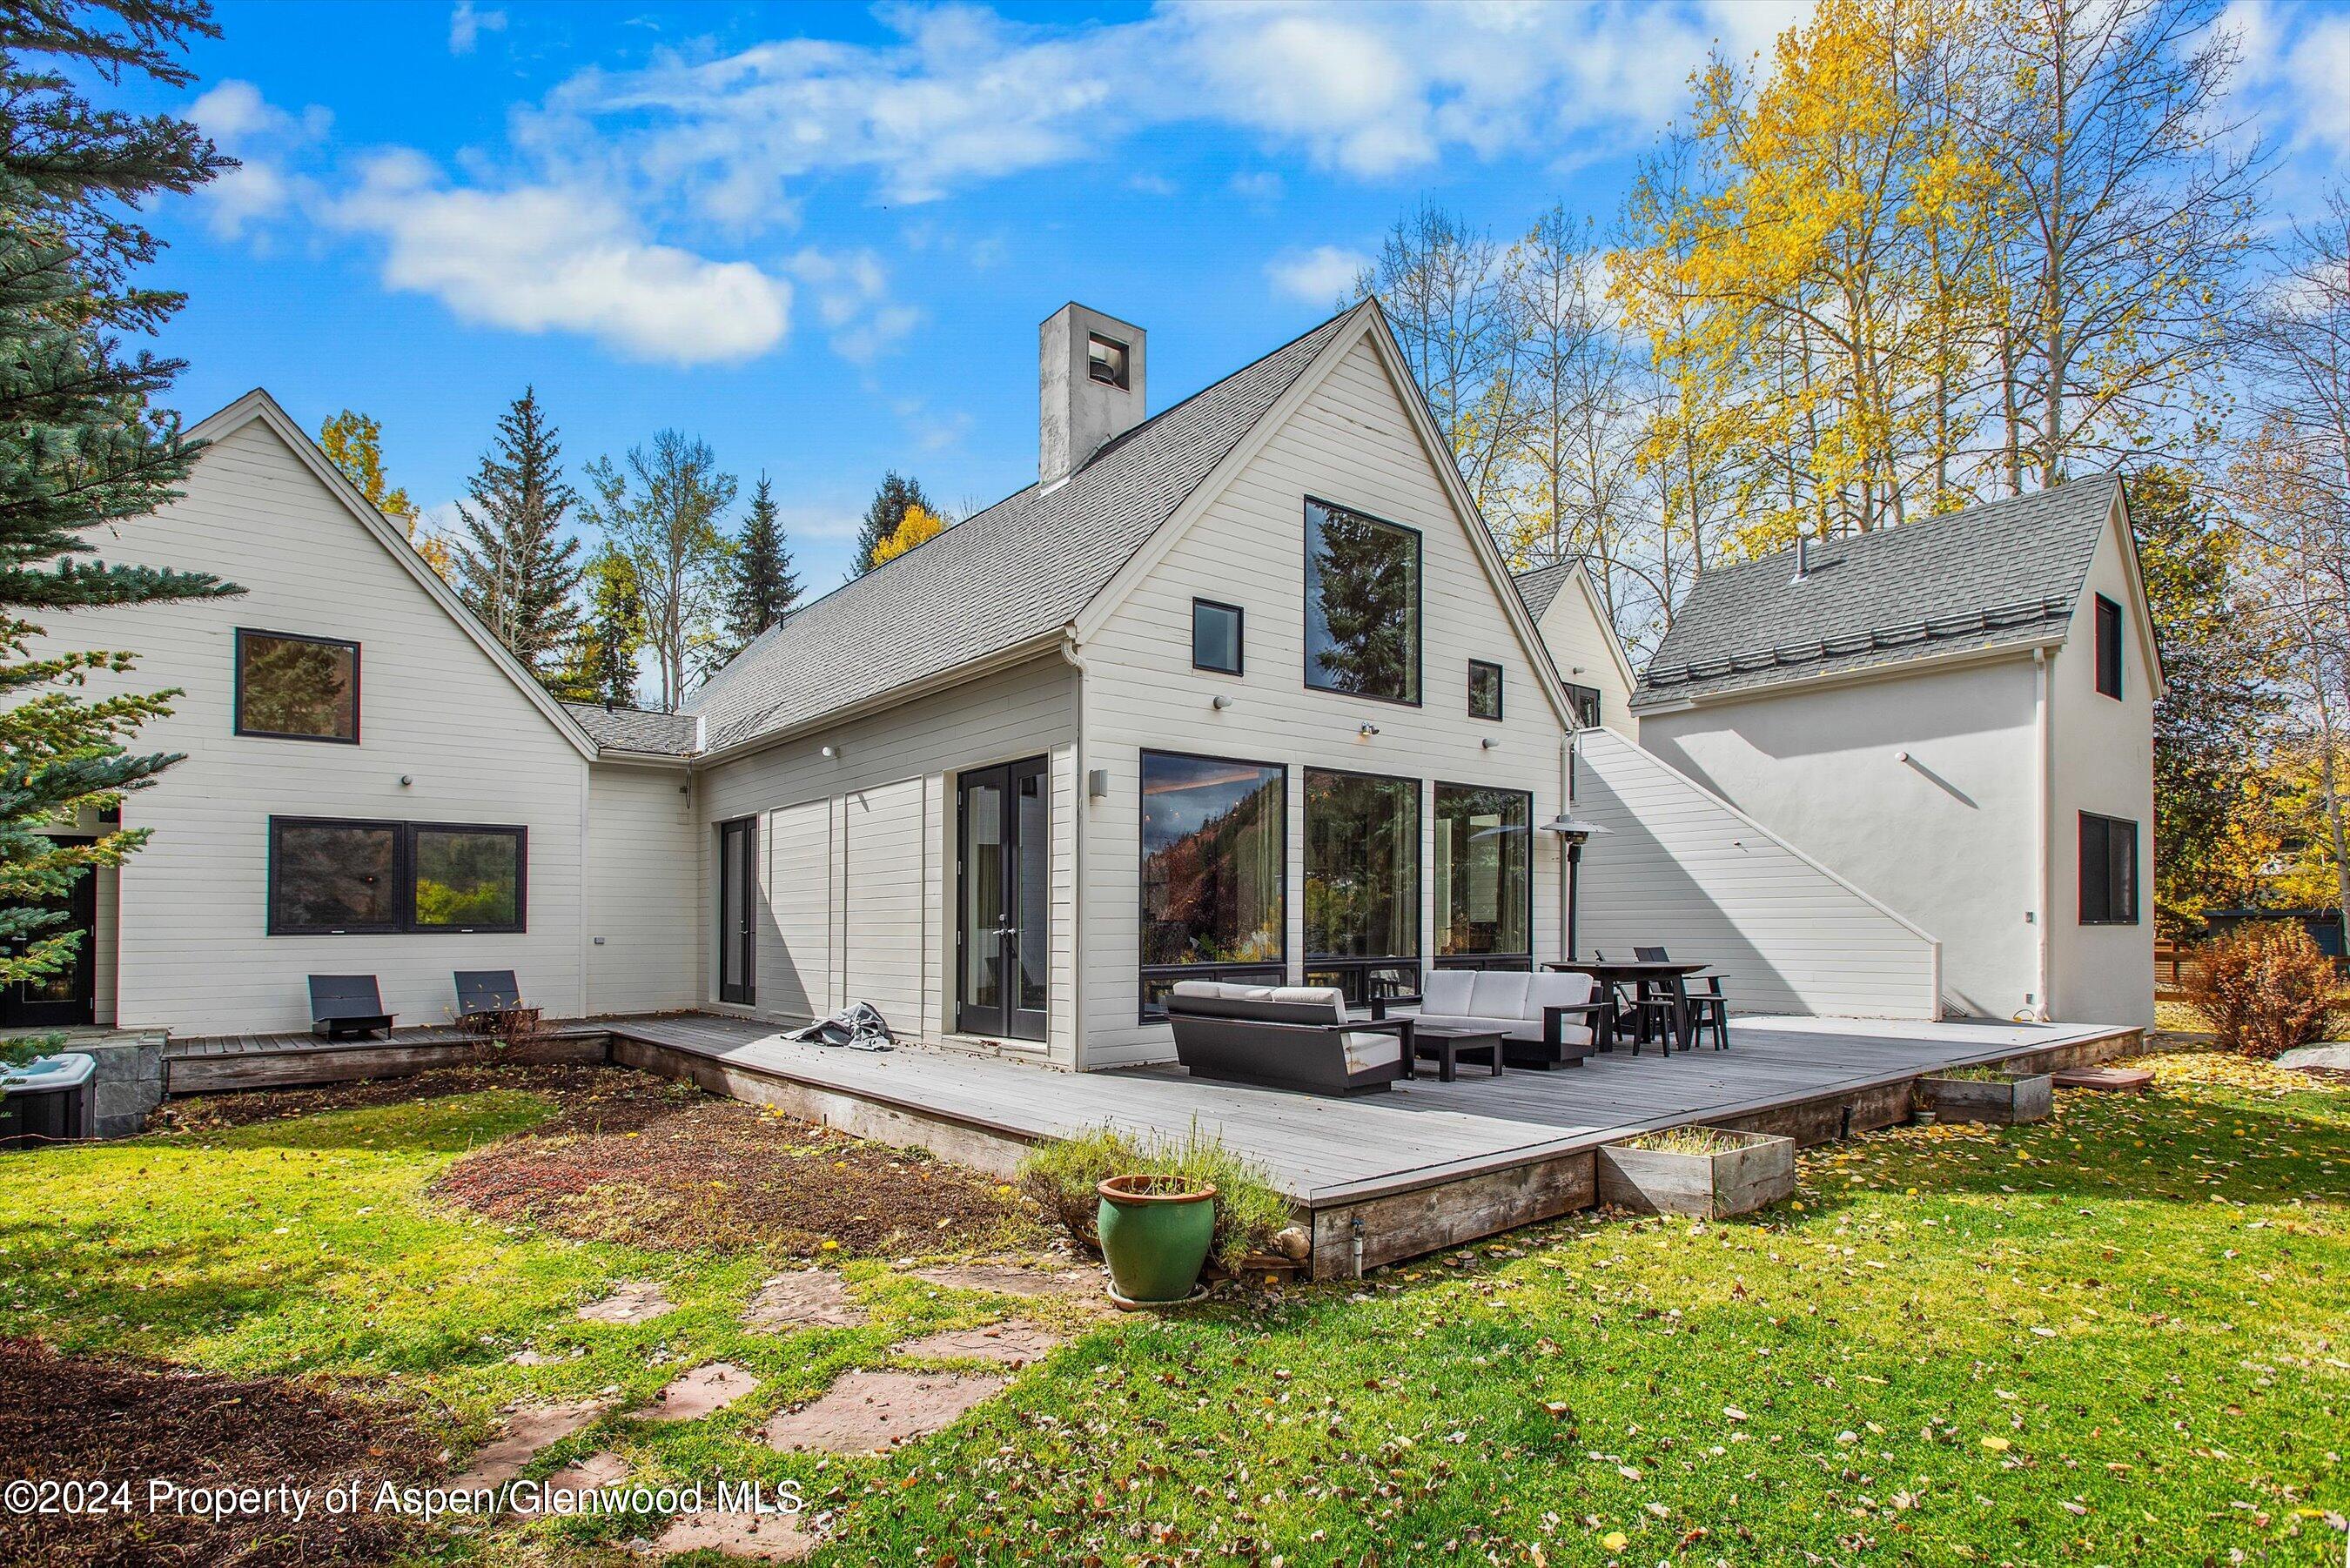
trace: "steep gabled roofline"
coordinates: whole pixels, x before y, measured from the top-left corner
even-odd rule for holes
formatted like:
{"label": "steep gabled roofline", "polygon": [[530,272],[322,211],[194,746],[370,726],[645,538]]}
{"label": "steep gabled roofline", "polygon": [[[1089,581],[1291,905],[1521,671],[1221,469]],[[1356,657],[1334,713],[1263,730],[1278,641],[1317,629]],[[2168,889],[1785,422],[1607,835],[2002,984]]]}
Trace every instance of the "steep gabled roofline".
{"label": "steep gabled roofline", "polygon": [[489,633],[416,552],[405,535],[363,498],[314,441],[265,389],[255,388],[185,431],[190,440],[219,441],[257,421],[265,424],[426,593],[587,761],[597,760],[599,748],[529,671]]}

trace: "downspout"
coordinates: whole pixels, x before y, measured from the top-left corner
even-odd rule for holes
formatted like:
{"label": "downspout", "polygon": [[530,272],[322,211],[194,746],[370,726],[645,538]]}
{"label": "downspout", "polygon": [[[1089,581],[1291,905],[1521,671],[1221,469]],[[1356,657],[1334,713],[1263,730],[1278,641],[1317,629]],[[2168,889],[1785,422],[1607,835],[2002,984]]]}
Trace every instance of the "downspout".
{"label": "downspout", "polygon": [[[1579,857],[1579,846],[1562,844],[1562,863],[1560,872],[1560,958],[1567,962],[1575,960],[1575,861]],[[1574,804],[1576,732],[1571,727],[1562,734],[1560,749],[1562,798],[1565,803],[1564,814],[1571,815]]]}
{"label": "downspout", "polygon": [[2052,740],[2053,691],[2048,649],[2042,647],[2033,650],[2035,688],[2035,857],[2039,907],[2033,917],[2035,927],[2035,988],[2031,1000],[2017,1016],[2022,1021],[2044,1022],[2050,1017],[2051,955],[2050,922],[2054,905]]}
{"label": "downspout", "polygon": [[1082,942],[1083,911],[1086,900],[1086,864],[1087,826],[1090,797],[1085,742],[1086,682],[1090,671],[1078,649],[1074,624],[1065,628],[1059,652],[1076,673],[1077,688],[1075,704],[1073,819],[1072,823],[1073,865],[1072,927],[1069,935],[1072,953],[1071,1011],[1071,1070],[1084,1070],[1085,1012],[1083,1007],[1087,960]]}

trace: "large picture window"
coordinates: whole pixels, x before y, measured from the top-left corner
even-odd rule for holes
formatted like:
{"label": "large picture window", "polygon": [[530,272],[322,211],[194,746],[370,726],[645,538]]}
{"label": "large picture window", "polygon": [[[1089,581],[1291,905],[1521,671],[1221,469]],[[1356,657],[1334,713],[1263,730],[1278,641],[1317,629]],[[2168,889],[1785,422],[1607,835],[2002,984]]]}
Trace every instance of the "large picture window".
{"label": "large picture window", "polygon": [[1434,867],[1439,960],[1503,959],[1519,961],[1515,967],[1530,967],[1532,893],[1532,796],[1522,792],[1439,784],[1434,792],[1435,820]]}
{"label": "large picture window", "polygon": [[2137,872],[2137,823],[2085,813],[2080,814],[2080,924],[2136,924],[2138,920]]}
{"label": "large picture window", "polygon": [[1421,701],[1420,537],[1418,532],[1310,498],[1305,502],[1305,682],[1308,687],[1411,704]]}
{"label": "large picture window", "polygon": [[235,635],[234,732],[240,735],[356,743],[359,738],[359,644],[302,635],[239,628]]}
{"label": "large picture window", "polygon": [[1307,769],[1305,774],[1306,983],[1341,986],[1351,1003],[1363,1004],[1376,995],[1415,995],[1419,989],[1420,784],[1415,780]]}
{"label": "large picture window", "polygon": [[272,936],[450,932],[519,932],[526,929],[527,831],[525,827],[276,817],[270,820],[267,929]]}
{"label": "large picture window", "polygon": [[1159,1016],[1167,990],[1180,978],[1246,980],[1279,984],[1285,973],[1285,773],[1280,766],[1146,751],[1141,756],[1141,852],[1140,959],[1143,1015]]}

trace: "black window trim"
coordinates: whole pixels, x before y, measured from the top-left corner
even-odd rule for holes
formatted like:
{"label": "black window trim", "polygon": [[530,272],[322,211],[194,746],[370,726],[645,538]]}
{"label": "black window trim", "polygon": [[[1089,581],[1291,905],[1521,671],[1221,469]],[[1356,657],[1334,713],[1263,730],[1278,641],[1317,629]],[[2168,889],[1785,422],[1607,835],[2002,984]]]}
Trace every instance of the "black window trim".
{"label": "black window trim", "polygon": [[[1497,660],[1469,659],[1468,716],[1481,722],[1503,722],[1506,711],[1506,668]],[[1495,711],[1490,715],[1479,714],[1474,708],[1475,675],[1480,669],[1492,670],[1495,683]]]}
{"label": "black window trim", "polygon": [[[1526,882],[1524,927],[1528,946],[1524,951],[1452,955],[1461,961],[1460,967],[1494,967],[1488,960],[1523,960],[1530,970],[1534,946],[1535,883],[1536,877],[1532,849],[1536,798],[1534,790],[1438,779],[1430,781],[1429,802],[1429,829],[1431,836],[1438,827],[1437,797],[1445,789],[1515,794],[1526,800],[1529,848]],[[1434,967],[1448,967],[1446,956],[1439,954],[1427,961]],[[1428,893],[1432,902],[1434,890],[1432,885]],[[1444,910],[1435,911],[1440,922]]]}
{"label": "black window trim", "polygon": [[[1305,775],[1312,773],[1413,784],[1413,803],[1418,820],[1416,874],[1420,884],[1412,906],[1415,950],[1427,949],[1426,908],[1430,891],[1426,877],[1429,835],[1432,829],[1432,800],[1428,779],[1377,772],[1301,763],[1298,796],[1300,838],[1310,849],[1309,795],[1304,785]],[[1364,971],[1383,968],[1409,967],[1416,976],[1428,961],[1425,953],[1353,956],[1313,953],[1309,946],[1300,963],[1301,978],[1315,971]],[[1310,877],[1310,864],[1301,863],[1301,896]]]}
{"label": "black window trim", "polygon": [[[2085,926],[2135,926],[2141,923],[2140,862],[2138,849],[2140,823],[2083,810],[2079,812],[2078,847],[2080,851],[2077,923]],[[2126,829],[2129,845],[2130,909],[2125,916],[2111,915],[2111,839],[2115,829]],[[2085,853],[2091,823],[2098,824],[2106,852],[2101,858],[2106,879],[2104,898],[2109,913],[2094,919],[2089,913],[2089,877]]]}
{"label": "black window trim", "polygon": [[[271,815],[267,821],[267,859],[265,888],[265,924],[267,936],[417,935],[429,936],[527,934],[528,828],[526,825]],[[326,827],[392,832],[395,920],[386,923],[308,926],[290,926],[280,923],[277,879],[282,833],[287,828]],[[512,925],[424,925],[415,919],[414,837],[419,830],[428,831],[507,835],[517,844],[515,919]]]}
{"label": "black window trim", "polygon": [[[362,680],[362,645],[359,640],[269,629],[265,628],[238,626],[234,635],[232,721],[234,734],[239,737],[278,739],[312,742],[359,745],[363,732]],[[348,737],[263,730],[246,726],[244,712],[244,647],[248,635],[349,649],[351,656],[353,733]]]}
{"label": "black window trim", "polygon": [[[2124,700],[2123,652],[2125,619],[2119,604],[2102,594],[2094,594],[2095,644],[2095,687],[2098,693],[2117,701]],[[2111,626],[2111,662],[2112,688],[2107,687],[2107,625]]]}
{"label": "black window trim", "polygon": [[[1568,705],[1577,729],[1600,727],[1603,696],[1598,689],[1568,680],[1559,682],[1568,699]],[[1582,704],[1587,698],[1592,721],[1588,725],[1582,722],[1584,715]]]}
{"label": "black window trim", "polygon": [[[1245,608],[1242,606],[1195,596],[1191,601],[1191,667],[1194,670],[1238,677],[1245,674]],[[1234,618],[1234,649],[1235,664],[1231,668],[1201,663],[1199,657],[1198,614],[1202,607],[1229,611]]]}
{"label": "black window trim", "polygon": [[[1374,701],[1390,706],[1419,709],[1425,706],[1426,681],[1425,617],[1425,533],[1421,529],[1381,516],[1364,508],[1327,499],[1309,493],[1301,499],[1299,540],[1304,543],[1305,507],[1315,505],[1345,512],[1412,535],[1419,554],[1419,570],[1415,572],[1415,596],[1413,608],[1415,624],[1413,687],[1421,695],[1411,699],[1394,698],[1370,692],[1347,691],[1313,681],[1313,653],[1308,647],[1300,670],[1304,690],[1338,697]],[[1311,582],[1312,564],[1310,548],[1301,550],[1301,587],[1304,591]],[[1311,599],[1302,599],[1301,614],[1311,616]]]}
{"label": "black window trim", "polygon": [[[1293,911],[1288,895],[1290,815],[1294,804],[1302,813],[1302,798],[1294,800],[1292,778],[1296,770],[1291,763],[1144,746],[1138,751],[1137,888],[1138,988],[1137,994],[1138,1023],[1164,1023],[1167,1016],[1163,1009],[1153,1010],[1148,999],[1148,982],[1157,979],[1222,980],[1229,973],[1250,979],[1270,970],[1278,973],[1272,984],[1285,985],[1288,973],[1288,935]],[[1149,856],[1141,830],[1140,805],[1144,760],[1152,756],[1274,771],[1280,775],[1283,788],[1282,826],[1280,836],[1280,882],[1283,898],[1280,953],[1274,959],[1223,964],[1146,965],[1139,963]]]}

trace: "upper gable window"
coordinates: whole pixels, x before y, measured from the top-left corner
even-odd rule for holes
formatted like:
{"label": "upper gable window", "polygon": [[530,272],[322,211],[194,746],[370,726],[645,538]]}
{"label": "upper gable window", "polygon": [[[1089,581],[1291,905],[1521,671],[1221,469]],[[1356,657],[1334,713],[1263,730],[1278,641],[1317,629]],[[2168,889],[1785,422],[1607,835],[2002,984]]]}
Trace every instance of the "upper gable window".
{"label": "upper gable window", "polygon": [[2123,696],[2123,618],[2120,606],[2099,594],[2095,600],[2095,620],[2096,691],[2117,700]]}
{"label": "upper gable window", "polygon": [[1421,701],[1421,537],[1417,531],[1310,498],[1305,504],[1305,685],[1314,688],[1416,705]]}
{"label": "upper gable window", "polygon": [[1090,379],[1122,389],[1128,388],[1128,345],[1097,334],[1089,334],[1087,341],[1087,372]]}
{"label": "upper gable window", "polygon": [[1243,611],[1240,607],[1196,597],[1192,602],[1192,666],[1198,670],[1238,675],[1243,672]]}
{"label": "upper gable window", "polygon": [[1503,716],[1503,670],[1500,664],[1485,660],[1471,659],[1468,666],[1468,712],[1471,717],[1499,722]]}
{"label": "upper gable window", "polygon": [[241,628],[235,633],[234,732],[242,735],[357,743],[359,739],[359,643],[303,635]]}

